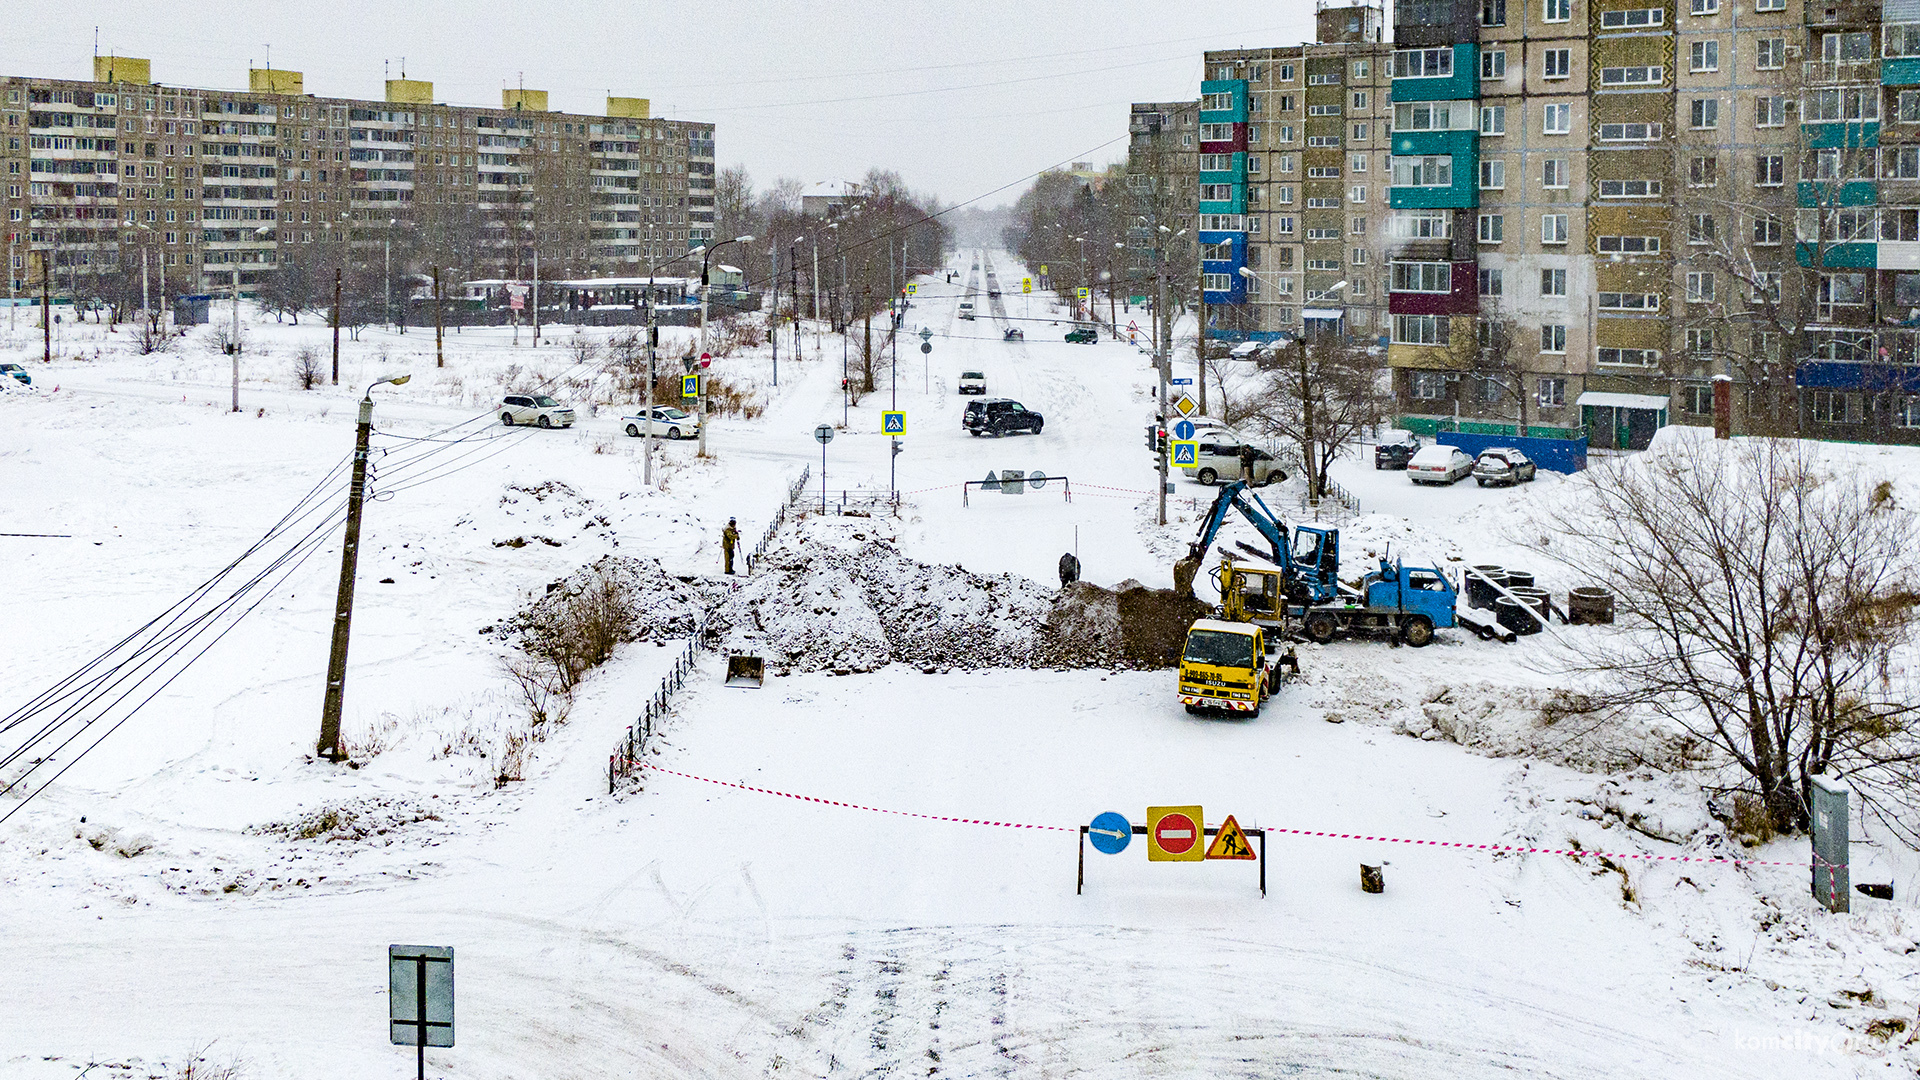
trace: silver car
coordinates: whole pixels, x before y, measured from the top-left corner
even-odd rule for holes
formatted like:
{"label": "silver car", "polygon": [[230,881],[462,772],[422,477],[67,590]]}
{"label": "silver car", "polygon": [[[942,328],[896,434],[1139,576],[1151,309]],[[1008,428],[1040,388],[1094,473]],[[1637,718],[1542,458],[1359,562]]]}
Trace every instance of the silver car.
{"label": "silver car", "polygon": [[1516,485],[1522,482],[1532,481],[1536,475],[1538,466],[1517,449],[1496,447],[1483,450],[1476,461],[1472,473],[1479,486],[1498,485]]}
{"label": "silver car", "polygon": [[500,414],[502,424],[509,426],[532,424],[544,428],[560,427],[569,429],[574,423],[575,415],[572,409],[545,395],[508,395],[503,398]]}
{"label": "silver car", "polygon": [[[671,406],[655,406],[652,411],[653,433],[656,437],[675,439],[698,437],[699,423],[697,418]],[[623,430],[628,436],[637,438],[646,435],[646,412],[622,417]]]}

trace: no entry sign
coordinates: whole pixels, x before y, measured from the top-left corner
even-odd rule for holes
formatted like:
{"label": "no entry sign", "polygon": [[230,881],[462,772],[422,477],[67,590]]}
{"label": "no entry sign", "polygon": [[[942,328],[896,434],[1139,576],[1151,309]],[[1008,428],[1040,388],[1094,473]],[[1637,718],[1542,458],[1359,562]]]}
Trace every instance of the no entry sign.
{"label": "no entry sign", "polygon": [[1201,806],[1164,806],[1147,808],[1149,861],[1200,861],[1204,860],[1203,829],[1204,815]]}

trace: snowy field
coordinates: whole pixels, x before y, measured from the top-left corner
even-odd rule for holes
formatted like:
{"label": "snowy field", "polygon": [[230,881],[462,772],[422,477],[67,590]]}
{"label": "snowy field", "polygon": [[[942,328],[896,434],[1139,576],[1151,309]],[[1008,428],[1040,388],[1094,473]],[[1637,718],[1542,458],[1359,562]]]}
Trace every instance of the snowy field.
{"label": "snowy field", "polygon": [[[259,605],[109,738],[0,826],[0,929],[12,946],[0,977],[0,1076],[173,1077],[196,1051],[242,1078],[400,1075],[413,1052],[386,1044],[386,944],[450,944],[458,950],[459,1046],[427,1055],[434,1076],[1629,1077],[1904,1076],[1920,1068],[1914,857],[1856,825],[1854,881],[1897,881],[1899,898],[1832,917],[1808,898],[1805,838],[1742,850],[1681,780],[1599,766],[1611,751],[1541,730],[1537,707],[1556,684],[1538,648],[1482,642],[1452,631],[1424,651],[1358,641],[1301,649],[1305,676],[1252,721],[1189,718],[1173,699],[1171,673],[989,669],[775,676],[758,692],[720,687],[724,658],[708,655],[672,709],[640,789],[607,796],[607,758],[675,652],[641,641],[589,677],[567,723],[533,749],[522,780],[494,783],[518,712],[492,629],[562,576],[607,554],[656,559],[673,575],[713,578],[728,515],[754,543],[804,469],[820,498],[818,424],[846,425],[826,450],[828,499],[889,482],[880,413],[896,399],[907,415],[900,519],[872,524],[914,558],[1053,584],[1056,559],[1076,546],[1089,581],[1164,586],[1212,491],[1181,480],[1168,527],[1153,524],[1147,359],[1125,343],[1068,344],[1058,301],[1017,295],[1023,271],[1005,253],[965,252],[918,289],[899,357],[857,406],[843,405],[841,341],[808,328],[798,360],[782,340],[777,388],[765,345],[716,360],[715,371],[765,411],[712,420],[707,461],[687,442],[661,446],[649,490],[603,355],[580,359],[607,331],[450,333],[446,368],[433,367],[431,333],[370,330],[344,345],[340,385],[298,390],[292,364],[302,346],[328,353],[325,326],[249,319],[240,414],[228,412],[230,368],[199,330],[168,354],[133,356],[127,334],[65,325],[56,363],[43,366],[24,327],[0,358],[28,360],[35,387],[0,393],[0,532],[65,535],[0,538],[12,587],[1,614],[0,714],[13,710],[214,576],[318,485],[320,510],[274,542],[288,549],[341,501],[357,397],[372,380],[410,371],[407,386],[381,386],[346,699],[357,770],[312,763],[340,548],[324,527],[245,602]],[[1363,512],[1337,514],[1349,574],[1388,548],[1412,561],[1526,564],[1515,541],[1567,486],[1550,474],[1520,489],[1422,488],[1371,467],[1371,447],[1335,470]],[[1120,857],[1086,852],[1085,892],[1076,896],[1078,827],[1100,812],[1189,803],[1269,829],[1264,900],[1254,864],[1148,865],[1138,841]],[[968,369],[1047,418],[1043,434],[979,441],[961,431],[957,376]],[[502,429],[491,409],[503,391],[546,384],[581,411],[574,431]],[[1880,448],[1834,447],[1833,461],[1896,476],[1910,505],[1918,456]],[[961,492],[959,483],[1012,467],[1072,480],[1018,497]],[[1612,853],[1608,861],[1289,834],[1280,830]],[[993,268],[1005,306],[957,319],[962,283]],[[1385,862],[1386,893],[1361,893],[1357,866]],[[821,522],[789,523],[784,541],[821,544]],[[1265,493],[1285,518],[1301,515],[1294,488]],[[1757,865],[1635,859],[1735,854]],[[664,372],[692,332],[667,330]],[[1543,586],[1576,586],[1539,564]]]}

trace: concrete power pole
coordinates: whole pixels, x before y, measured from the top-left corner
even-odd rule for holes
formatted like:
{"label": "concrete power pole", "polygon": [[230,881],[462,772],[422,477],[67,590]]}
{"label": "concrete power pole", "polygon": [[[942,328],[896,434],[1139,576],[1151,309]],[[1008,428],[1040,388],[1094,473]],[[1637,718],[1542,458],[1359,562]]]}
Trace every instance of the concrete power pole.
{"label": "concrete power pole", "polygon": [[342,300],[342,270],[336,267],[333,301],[331,314],[332,334],[332,384],[337,385],[339,381],[340,359],[340,331]]}
{"label": "concrete power pole", "polygon": [[343,555],[320,732],[316,754],[336,763],[345,757],[339,745],[351,618],[368,459],[373,408],[371,388],[384,383],[399,385],[409,380],[409,374],[380,380],[370,386],[360,406],[343,548]]}
{"label": "concrete power pole", "polygon": [[441,268],[435,266],[434,273],[436,352],[436,367],[444,368],[443,338],[444,334],[444,297],[442,289]]}
{"label": "concrete power pole", "polygon": [[[1156,247],[1156,273],[1157,285],[1156,308],[1158,338],[1156,364],[1158,379],[1158,413],[1157,422],[1163,429],[1168,421],[1167,397],[1170,372],[1171,340],[1170,321],[1167,314],[1167,296],[1164,254]],[[1158,524],[1164,526],[1167,522],[1167,491],[1169,484],[1169,452],[1160,452],[1158,464]]]}

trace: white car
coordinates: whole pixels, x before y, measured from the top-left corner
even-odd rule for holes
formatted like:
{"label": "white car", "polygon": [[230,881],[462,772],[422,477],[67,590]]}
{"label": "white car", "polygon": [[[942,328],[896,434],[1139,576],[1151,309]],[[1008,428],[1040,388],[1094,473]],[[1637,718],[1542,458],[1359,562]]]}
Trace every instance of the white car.
{"label": "white car", "polygon": [[1228,353],[1228,359],[1239,360],[1258,361],[1267,350],[1267,342],[1252,340],[1235,345]]}
{"label": "white car", "polygon": [[1471,474],[1474,467],[1474,460],[1458,448],[1453,446],[1433,445],[1421,449],[1408,461],[1407,472],[1410,479],[1415,484],[1449,485]]}
{"label": "white car", "polygon": [[[656,437],[674,439],[698,437],[699,423],[697,418],[677,408],[669,406],[655,406],[652,411],[653,433]],[[630,437],[643,437],[646,433],[646,411],[622,417],[623,430]]]}
{"label": "white car", "polygon": [[[1207,485],[1240,479],[1243,473],[1241,457],[1242,440],[1228,432],[1221,431],[1209,433],[1197,433],[1196,465],[1180,467],[1185,475]],[[1252,484],[1262,486],[1286,479],[1288,473],[1269,451],[1255,447],[1252,465]]]}
{"label": "white car", "polygon": [[958,393],[962,395],[984,395],[986,391],[986,380],[983,372],[975,371],[963,371],[958,382]]}
{"label": "white car", "polygon": [[572,409],[545,395],[508,395],[503,398],[500,414],[501,422],[507,426],[533,424],[543,428],[559,427],[568,429],[574,424],[575,415]]}

